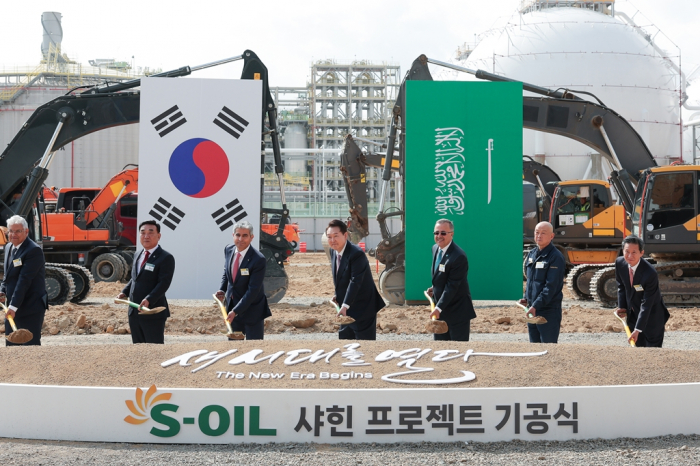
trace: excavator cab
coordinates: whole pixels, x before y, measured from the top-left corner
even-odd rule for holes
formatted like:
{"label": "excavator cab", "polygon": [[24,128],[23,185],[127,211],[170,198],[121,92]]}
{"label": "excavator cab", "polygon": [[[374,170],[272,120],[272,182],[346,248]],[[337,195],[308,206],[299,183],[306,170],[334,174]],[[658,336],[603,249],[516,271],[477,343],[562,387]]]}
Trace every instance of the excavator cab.
{"label": "excavator cab", "polygon": [[[550,221],[554,227],[555,237],[555,244],[561,244],[566,253],[568,262],[572,264],[592,263],[609,263],[614,261],[618,251],[609,249],[595,250],[596,245],[619,245],[628,232],[626,224],[626,213],[622,205],[615,204],[608,183],[600,180],[577,180],[560,182],[555,192],[550,214]],[[576,244],[587,244],[586,248],[577,248]]]}
{"label": "excavator cab", "polygon": [[679,165],[652,168],[643,172],[638,185],[633,219],[634,233],[643,238],[647,246],[645,248],[647,253],[687,253],[700,252],[700,246],[698,206],[700,202],[700,166]]}

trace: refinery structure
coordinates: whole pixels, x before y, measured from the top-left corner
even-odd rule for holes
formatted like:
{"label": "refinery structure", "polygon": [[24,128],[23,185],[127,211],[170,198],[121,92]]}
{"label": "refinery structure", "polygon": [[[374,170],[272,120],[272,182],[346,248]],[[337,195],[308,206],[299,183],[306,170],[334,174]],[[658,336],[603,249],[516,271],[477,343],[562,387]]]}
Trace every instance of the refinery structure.
{"label": "refinery structure", "polygon": [[[614,0],[600,1],[522,0],[516,17],[475,36],[475,42],[460,46],[451,62],[466,68],[477,69],[550,88],[587,92],[622,115],[639,132],[660,166],[679,161],[693,162],[698,158],[695,125],[700,124],[700,107],[692,105],[685,90],[695,73],[683,73],[679,49],[665,35],[635,11],[623,11]],[[292,217],[306,231],[301,234],[309,249],[320,249],[319,237],[329,218],[347,218],[348,204],[340,168],[340,152],[346,135],[352,135],[360,145],[373,152],[382,151],[388,135],[392,113],[403,76],[399,64],[386,62],[318,60],[311,63],[309,82],[304,86],[284,86],[277,77],[271,76],[271,91],[278,108],[278,124],[285,170],[286,198]],[[162,71],[145,68],[133,69],[129,62],[100,58],[89,60],[88,64],[76,63],[61,48],[62,30],[60,13],[49,12],[42,14],[43,36],[41,62],[33,67],[11,68],[0,64],[0,144],[5,147],[37,107],[75,88],[108,82],[121,82]],[[129,125],[102,130],[60,148],[46,183],[51,186],[99,186],[128,164],[138,164],[138,125]],[[611,167],[588,146],[558,136],[524,129],[523,152],[555,170],[562,179],[606,178]],[[368,213],[372,220],[378,212],[381,170],[370,168],[367,175]],[[280,203],[272,161],[272,150],[268,150],[264,205],[275,206]],[[432,66],[431,71],[435,80],[474,80],[472,76]],[[398,179],[392,179],[387,190],[385,208],[400,204],[401,187]],[[376,244],[379,239],[377,223],[371,220],[368,246]],[[400,221],[390,221],[391,228],[400,229]]]}

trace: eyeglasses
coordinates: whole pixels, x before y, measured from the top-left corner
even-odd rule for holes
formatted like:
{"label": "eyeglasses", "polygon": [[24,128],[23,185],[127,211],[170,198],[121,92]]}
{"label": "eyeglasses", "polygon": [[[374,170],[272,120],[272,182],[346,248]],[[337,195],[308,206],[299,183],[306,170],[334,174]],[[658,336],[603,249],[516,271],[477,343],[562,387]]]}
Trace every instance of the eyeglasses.
{"label": "eyeglasses", "polygon": [[454,232],[439,231],[435,231],[434,234],[436,236],[445,236],[452,233]]}

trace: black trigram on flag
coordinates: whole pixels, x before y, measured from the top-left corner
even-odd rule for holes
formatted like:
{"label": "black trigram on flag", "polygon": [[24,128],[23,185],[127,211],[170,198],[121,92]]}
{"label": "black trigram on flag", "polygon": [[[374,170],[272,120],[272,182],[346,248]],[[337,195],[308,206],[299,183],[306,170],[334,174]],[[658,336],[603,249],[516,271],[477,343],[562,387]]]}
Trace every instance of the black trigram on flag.
{"label": "black trigram on flag", "polygon": [[234,199],[224,207],[211,214],[222,232],[234,225],[234,221],[238,222],[248,215],[244,210],[238,199]]}
{"label": "black trigram on flag", "polygon": [[156,219],[163,222],[162,223],[172,230],[175,230],[177,226],[186,214],[161,197],[154,205],[149,214]]}
{"label": "black trigram on flag", "polygon": [[154,128],[158,133],[161,138],[180,126],[186,123],[186,120],[176,104],[175,105],[150,121],[154,126]]}
{"label": "black trigram on flag", "polygon": [[229,107],[224,106],[213,122],[225,131],[237,139],[238,139],[248,125],[250,123],[244,119],[228,108]]}

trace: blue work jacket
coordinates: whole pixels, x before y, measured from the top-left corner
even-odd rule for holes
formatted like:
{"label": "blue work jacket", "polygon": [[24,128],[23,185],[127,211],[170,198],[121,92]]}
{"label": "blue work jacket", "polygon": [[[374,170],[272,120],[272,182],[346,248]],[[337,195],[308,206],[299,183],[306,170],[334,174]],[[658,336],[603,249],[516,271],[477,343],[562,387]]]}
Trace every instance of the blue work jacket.
{"label": "blue work jacket", "polygon": [[527,301],[529,306],[534,307],[536,311],[547,310],[561,310],[563,295],[562,291],[566,268],[565,260],[561,252],[554,247],[553,243],[543,249],[535,248],[528,254],[525,265],[527,278],[527,283],[524,297]]}

